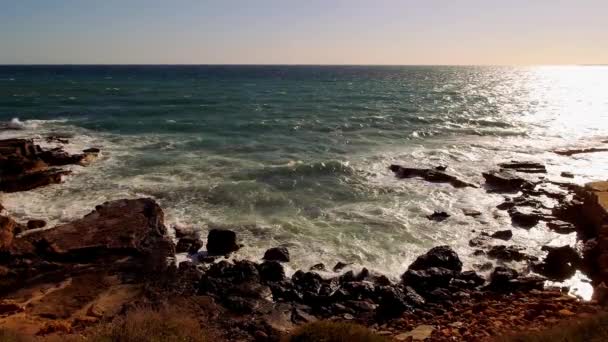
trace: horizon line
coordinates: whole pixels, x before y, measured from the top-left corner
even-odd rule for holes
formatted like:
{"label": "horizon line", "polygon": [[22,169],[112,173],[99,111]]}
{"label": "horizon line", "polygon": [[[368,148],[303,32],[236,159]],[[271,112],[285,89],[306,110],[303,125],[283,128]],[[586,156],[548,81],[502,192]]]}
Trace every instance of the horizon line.
{"label": "horizon line", "polygon": [[559,64],[560,63],[553,64],[549,63],[537,64],[319,64],[279,63],[275,64],[271,63],[0,63],[0,67],[11,66],[354,66],[352,67],[364,66],[371,67],[376,66],[399,67],[451,67],[455,66],[462,67],[529,67],[552,66],[608,66],[608,63],[593,63],[587,64],[583,63]]}

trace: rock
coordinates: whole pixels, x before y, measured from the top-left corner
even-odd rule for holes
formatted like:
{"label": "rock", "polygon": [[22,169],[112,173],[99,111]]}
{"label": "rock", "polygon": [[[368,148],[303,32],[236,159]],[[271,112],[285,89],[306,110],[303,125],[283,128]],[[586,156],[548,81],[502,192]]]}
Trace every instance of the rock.
{"label": "rock", "polygon": [[495,268],[490,277],[490,282],[489,287],[494,290],[504,292],[512,290],[512,282],[516,280],[519,275],[517,271],[513,269],[499,266]]}
{"label": "rock", "polygon": [[9,192],[9,193],[14,192],[26,191],[53,184],[57,184],[63,182],[64,176],[71,174],[71,171],[58,169],[46,169],[46,170],[31,172],[24,174],[16,178],[9,180],[7,179],[0,182],[0,191]]}
{"label": "rock", "polygon": [[515,246],[511,246],[497,245],[499,246],[494,246],[489,250],[488,255],[490,258],[497,259],[503,261],[509,262],[514,261],[535,260],[536,258],[521,252],[523,248]]}
{"label": "rock", "polygon": [[42,220],[29,220],[27,223],[27,229],[35,229],[42,228],[46,226],[46,221]]}
{"label": "rock", "polygon": [[561,177],[568,178],[573,178],[575,177],[573,173],[569,172],[563,172],[559,175],[561,175]]}
{"label": "rock", "polygon": [[487,245],[489,241],[489,237],[482,235],[479,236],[474,238],[470,240],[469,241],[469,246],[472,247],[478,247],[485,246]]}
{"label": "rock", "polygon": [[207,252],[211,255],[226,255],[236,251],[241,247],[237,243],[237,236],[235,232],[230,230],[218,229],[213,229],[208,233],[207,244]]}
{"label": "rock", "polygon": [[535,226],[539,223],[541,219],[541,215],[539,213],[532,211],[525,211],[518,208],[513,208],[508,211],[511,218],[513,224],[523,228],[529,229]]}
{"label": "rock", "polygon": [[339,272],[346,267],[350,265],[352,265],[352,263],[349,263],[339,262],[333,267],[333,271],[335,272]]}
{"label": "rock", "polygon": [[15,234],[15,230],[17,227],[17,223],[11,218],[7,216],[0,216],[0,252],[7,251],[12,246],[13,240]]}
{"label": "rock", "polygon": [[196,236],[196,234],[194,228],[190,226],[181,225],[176,223],[173,227],[175,232],[175,236],[176,238],[191,237]]}
{"label": "rock", "polygon": [[437,171],[442,171],[442,172],[447,170],[447,166],[445,165],[438,165],[440,166],[436,166],[435,169]]}
{"label": "rock", "polygon": [[578,154],[594,153],[599,152],[608,152],[608,148],[581,148],[583,149],[578,149],[558,150],[554,151],[556,154],[564,156],[570,156]]}
{"label": "rock", "polygon": [[436,211],[432,214],[427,216],[427,219],[438,222],[446,221],[445,220],[450,217],[450,215],[449,214],[445,212],[440,212]]}
{"label": "rock", "polygon": [[262,280],[272,282],[281,281],[285,279],[285,273],[283,267],[279,262],[275,261],[266,261],[259,265],[258,269]]}
{"label": "rock", "polygon": [[38,157],[48,165],[53,166],[61,166],[73,164],[80,164],[84,160],[85,156],[84,154],[80,154],[72,155],[60,148],[54,148],[56,149],[46,150],[39,153]]}
{"label": "rock", "polygon": [[568,234],[572,233],[576,231],[576,228],[574,224],[568,222],[557,220],[553,221],[547,222],[547,227],[557,233],[562,234]]}
{"label": "rock", "polygon": [[428,325],[419,325],[414,329],[409,332],[401,334],[395,336],[395,340],[400,341],[406,341],[410,340],[417,341],[423,341],[431,338],[432,334],[435,330],[434,326]]}
{"label": "rock", "polygon": [[461,180],[454,176],[448,174],[442,171],[434,170],[430,169],[408,168],[403,167],[398,165],[392,165],[388,168],[395,174],[397,178],[413,178],[417,177],[425,179],[426,181],[438,183],[448,183],[457,188],[472,187],[477,189],[478,186]]}
{"label": "rock", "polygon": [[84,150],[81,152],[86,153],[91,153],[95,154],[100,153],[100,149],[98,148],[89,148]]}
{"label": "rock", "polygon": [[608,286],[603,282],[594,288],[593,297],[592,299],[597,301],[600,305],[606,306],[608,303]]}
{"label": "rock", "polygon": [[486,181],[486,185],[496,190],[503,191],[518,191],[524,188],[531,188],[531,183],[527,180],[509,171],[491,171],[489,172],[485,172],[482,174]]}
{"label": "rock", "polygon": [[542,249],[549,252],[541,264],[536,265],[535,271],[555,281],[563,281],[572,277],[575,273],[582,263],[582,259],[575,249],[567,245],[559,247],[552,247],[546,246]]}
{"label": "rock", "polygon": [[290,257],[288,249],[285,247],[274,247],[276,248],[271,248],[266,251],[263,258],[264,260],[271,261],[288,262],[290,261]]}
{"label": "rock", "polygon": [[471,209],[465,209],[467,208],[463,209],[462,208],[463,213],[465,216],[476,217],[480,216],[483,214],[479,211]]}
{"label": "rock", "polygon": [[512,238],[513,234],[511,230],[505,230],[501,231],[498,231],[492,234],[491,237],[495,239],[505,240],[509,240]]}
{"label": "rock", "polygon": [[310,267],[310,271],[327,271],[325,265],[323,263],[319,263]]}
{"label": "rock", "polygon": [[176,247],[176,252],[178,253],[182,253],[187,252],[190,254],[195,254],[203,247],[203,243],[197,238],[184,237],[179,239],[177,244]]}
{"label": "rock", "polygon": [[383,317],[397,317],[407,311],[411,311],[416,307],[421,307],[425,304],[425,300],[410,287],[382,286],[377,289],[379,300],[378,314]]}
{"label": "rock", "polygon": [[546,166],[540,163],[526,161],[520,162],[522,161],[513,161],[511,162],[498,164],[503,169],[508,169],[513,170],[518,172],[529,173],[547,173]]}
{"label": "rock", "polygon": [[437,288],[447,288],[451,280],[455,277],[456,273],[455,271],[439,267],[432,267],[424,270],[418,270],[408,269],[402,276],[403,284],[410,286],[419,292],[429,292]]}
{"label": "rock", "polygon": [[56,135],[51,135],[46,137],[46,142],[51,143],[69,144],[69,139],[66,137],[64,137]]}
{"label": "rock", "polygon": [[433,248],[423,255],[418,257],[408,268],[412,270],[424,270],[433,267],[439,267],[458,272],[461,272],[462,268],[462,263],[456,253],[448,246],[439,246]]}
{"label": "rock", "polygon": [[111,201],[98,206],[95,210],[80,219],[46,230],[34,232],[19,239],[19,248],[14,247],[11,252],[15,255],[28,254],[35,249],[38,253],[56,258],[86,262],[115,255],[122,256],[129,255],[140,257],[142,270],[154,271],[163,270],[168,266],[167,259],[174,256],[174,246],[167,235],[162,210],[154,200],[147,198],[140,199]]}

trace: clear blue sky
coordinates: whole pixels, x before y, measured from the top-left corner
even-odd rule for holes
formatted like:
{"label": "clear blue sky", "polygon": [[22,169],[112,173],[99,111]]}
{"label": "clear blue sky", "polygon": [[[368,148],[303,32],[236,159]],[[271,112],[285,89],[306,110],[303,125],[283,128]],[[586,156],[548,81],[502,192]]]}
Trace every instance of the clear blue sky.
{"label": "clear blue sky", "polygon": [[298,0],[146,0],[0,0],[0,64],[74,63],[243,64],[575,64],[608,64],[608,0],[517,0],[503,1],[481,0]]}

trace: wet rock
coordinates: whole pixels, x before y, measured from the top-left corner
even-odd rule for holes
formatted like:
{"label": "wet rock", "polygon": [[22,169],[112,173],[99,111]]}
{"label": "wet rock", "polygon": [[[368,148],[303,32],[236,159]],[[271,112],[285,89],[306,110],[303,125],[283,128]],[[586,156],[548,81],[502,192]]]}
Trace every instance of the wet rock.
{"label": "wet rock", "polygon": [[416,291],[409,287],[383,286],[377,289],[379,300],[378,315],[382,317],[396,317],[408,311],[412,311],[416,307],[420,307],[424,305],[426,301]]}
{"label": "wet rock", "polygon": [[450,246],[439,246],[431,249],[425,254],[418,257],[408,268],[412,270],[424,270],[433,267],[439,267],[458,272],[461,272],[462,268],[462,264],[456,252]]}
{"label": "wet rock", "polygon": [[542,249],[549,252],[543,261],[535,267],[535,271],[555,281],[563,281],[572,277],[582,264],[582,258],[574,248],[567,246],[555,247],[546,246]]}
{"label": "wet rock", "polygon": [[47,169],[39,171],[31,172],[19,176],[19,177],[11,179],[6,178],[0,182],[0,191],[9,192],[16,192],[32,190],[33,189],[54,184],[62,183],[65,176],[71,174],[71,171],[58,169]]}
{"label": "wet rock", "polygon": [[484,172],[482,175],[486,181],[486,185],[496,190],[512,192],[521,190],[523,188],[531,188],[531,183],[527,180],[509,171],[492,171],[488,172]]}
{"label": "wet rock", "polygon": [[198,238],[194,237],[184,237],[179,239],[177,244],[176,247],[176,252],[178,253],[182,253],[187,252],[190,254],[195,254],[203,247],[203,243]]}
{"label": "wet rock", "polygon": [[513,236],[513,234],[511,230],[505,230],[501,231],[498,231],[492,234],[491,237],[495,239],[505,240],[510,240]]}
{"label": "wet rock", "polygon": [[536,260],[536,258],[521,252],[524,248],[516,246],[512,246],[498,245],[499,246],[494,246],[489,250],[488,255],[491,258],[496,259],[507,262],[516,261],[532,260]]}
{"label": "wet rock", "polygon": [[480,247],[485,246],[487,245],[489,241],[489,237],[481,235],[470,240],[469,241],[469,246],[472,247]]}
{"label": "wet rock", "polygon": [[428,219],[432,221],[440,222],[444,221],[451,216],[449,214],[445,212],[440,212],[436,211],[432,214],[427,216],[427,220]]}
{"label": "wet rock", "polygon": [[397,165],[392,165],[388,168],[397,176],[395,177],[403,179],[406,178],[413,178],[417,177],[425,179],[426,181],[438,183],[448,183],[457,188],[472,187],[477,189],[478,186],[461,180],[454,176],[441,171],[430,169],[411,168],[407,168]]}
{"label": "wet rock", "polygon": [[540,163],[525,161],[511,161],[513,162],[499,164],[499,167],[503,169],[507,169],[525,173],[547,173],[546,166]]}
{"label": "wet rock", "polygon": [[45,140],[49,143],[54,143],[67,144],[69,143],[69,139],[66,137],[55,135],[49,135],[51,136],[47,136]]}
{"label": "wet rock", "polygon": [[528,229],[533,227],[537,225],[540,221],[542,217],[538,212],[532,211],[526,211],[519,208],[513,208],[508,211],[511,218],[513,224],[520,227]]}
{"label": "wet rock", "polygon": [[100,153],[100,149],[98,148],[89,148],[84,150],[81,152],[87,153],[91,153],[95,154]]}
{"label": "wet rock", "polygon": [[576,231],[576,226],[573,224],[568,222],[557,220],[553,221],[547,222],[547,227],[557,233],[562,234],[568,234],[572,233]]}
{"label": "wet rock", "polygon": [[333,267],[333,271],[335,272],[339,272],[346,267],[350,265],[352,265],[352,263],[349,263],[339,262]]}
{"label": "wet rock", "polygon": [[319,263],[310,267],[310,271],[327,271],[326,267],[323,263]]}
{"label": "wet rock", "polygon": [[290,260],[290,255],[288,249],[285,247],[274,247],[276,248],[271,248],[266,251],[263,258],[265,260],[270,261],[289,262]]}
{"label": "wet rock", "polygon": [[316,273],[312,272],[304,272],[300,270],[295,272],[292,277],[292,281],[296,287],[300,288],[304,291],[314,293],[318,293],[322,287],[323,281],[322,277]]}
{"label": "wet rock", "polygon": [[27,223],[27,229],[35,229],[42,228],[46,226],[46,221],[42,220],[29,220]]}
{"label": "wet rock", "polygon": [[560,150],[554,151],[556,154],[564,156],[570,156],[578,154],[594,153],[599,152],[608,152],[608,148],[584,148],[580,149],[576,149]]}
{"label": "wet rock", "polygon": [[463,213],[465,216],[476,217],[481,216],[482,214],[481,212],[473,209],[468,209],[464,208],[466,209],[462,209]]}
{"label": "wet rock", "polygon": [[73,164],[80,164],[86,156],[83,154],[78,154],[72,155],[60,148],[54,148],[56,149],[47,150],[42,152],[38,154],[38,157],[48,165],[53,166],[61,166]]}
{"label": "wet rock", "polygon": [[575,177],[573,173],[569,172],[563,172],[559,175],[561,175],[561,177],[568,178],[573,178]]}
{"label": "wet rock", "polygon": [[259,265],[258,269],[260,274],[261,280],[269,282],[274,282],[281,281],[285,279],[285,272],[282,265],[276,261],[266,261]]}
{"label": "wet rock", "polygon": [[408,269],[402,276],[403,283],[413,288],[417,291],[422,293],[431,291],[437,288],[446,288],[457,273],[455,271],[439,267],[433,267],[423,270],[416,270]]}
{"label": "wet rock", "polygon": [[482,276],[473,271],[466,271],[456,276],[455,280],[460,280],[465,282],[467,288],[474,288],[483,285],[485,282],[485,278]]}
{"label": "wet rock", "polygon": [[220,229],[213,229],[208,233],[207,244],[207,252],[211,255],[226,255],[236,251],[241,247],[237,243],[237,236],[235,232],[230,230]]}
{"label": "wet rock", "polygon": [[447,166],[445,165],[439,165],[435,167],[435,170],[438,171],[445,171],[447,170]]}

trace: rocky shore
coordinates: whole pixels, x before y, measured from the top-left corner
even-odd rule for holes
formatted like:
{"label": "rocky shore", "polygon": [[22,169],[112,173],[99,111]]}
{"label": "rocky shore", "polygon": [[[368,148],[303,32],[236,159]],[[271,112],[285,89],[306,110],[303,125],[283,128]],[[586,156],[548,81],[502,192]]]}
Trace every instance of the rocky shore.
{"label": "rocky shore", "polygon": [[[49,228],[40,218],[19,222],[0,206],[0,328],[10,328],[38,336],[70,334],[120,315],[133,306],[171,301],[186,301],[201,313],[200,319],[217,330],[224,340],[263,341],[278,340],[299,325],[325,319],[358,322],[393,340],[482,341],[515,331],[542,329],[562,321],[600,312],[607,301],[608,265],[608,182],[591,183],[584,187],[548,180],[544,164],[511,160],[483,173],[485,184],[477,185],[453,175],[443,166],[428,170],[391,164],[397,182],[416,177],[457,187],[481,187],[488,192],[505,194],[505,201],[497,207],[511,217],[513,227],[491,234],[481,232],[469,242],[477,255],[490,261],[465,270],[459,255],[449,246],[437,246],[417,258],[403,273],[397,282],[365,268],[357,272],[348,269],[347,260],[334,266],[318,264],[288,276],[283,265],[290,262],[289,250],[280,245],[265,252],[261,262],[237,259],[241,243],[236,232],[225,229],[212,229],[204,240],[194,231],[178,227],[166,227],[162,208],[151,198],[127,199],[102,203],[81,219]],[[102,151],[90,148],[75,156],[60,148],[45,150],[30,139],[0,140],[0,190],[6,192],[24,191],[61,182],[71,173],[62,167],[72,164],[89,165]],[[559,234],[578,233],[579,243],[575,246],[545,246],[543,259],[528,254],[519,246],[510,244],[513,229],[530,229],[541,222]],[[591,277],[595,290],[594,300],[586,301],[568,295],[568,289],[546,287],[547,280],[559,282],[572,277],[578,270]],[[429,216],[431,220],[439,221],[449,218],[449,213],[439,212]],[[176,253],[187,253],[190,259],[176,264]],[[586,152],[577,150],[556,152],[566,156]],[[507,265],[514,261],[525,266],[516,270]],[[477,216],[482,214],[469,209],[464,215]],[[168,230],[176,232],[174,240]]]}

